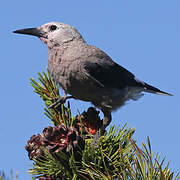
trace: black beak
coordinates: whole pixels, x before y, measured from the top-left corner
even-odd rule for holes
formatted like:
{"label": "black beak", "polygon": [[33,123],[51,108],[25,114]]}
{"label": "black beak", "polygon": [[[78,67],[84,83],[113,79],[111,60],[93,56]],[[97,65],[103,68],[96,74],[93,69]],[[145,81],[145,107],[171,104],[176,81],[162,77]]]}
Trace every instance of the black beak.
{"label": "black beak", "polygon": [[43,37],[43,33],[40,29],[36,28],[29,28],[25,29],[22,29],[14,31],[13,32],[13,33],[24,34],[31,35],[39,37]]}

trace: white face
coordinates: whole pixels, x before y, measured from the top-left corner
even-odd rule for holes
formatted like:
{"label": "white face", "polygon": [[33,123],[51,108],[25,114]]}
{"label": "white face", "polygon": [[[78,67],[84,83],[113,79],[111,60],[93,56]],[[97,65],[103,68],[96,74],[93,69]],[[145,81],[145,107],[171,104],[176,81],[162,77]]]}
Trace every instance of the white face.
{"label": "white face", "polygon": [[45,24],[38,28],[42,33],[43,35],[44,36],[39,38],[43,41],[43,42],[47,44],[48,47],[63,45],[61,44],[71,41],[76,38],[81,38],[81,36],[77,31],[77,30],[69,25],[57,22],[52,22],[50,23]]}

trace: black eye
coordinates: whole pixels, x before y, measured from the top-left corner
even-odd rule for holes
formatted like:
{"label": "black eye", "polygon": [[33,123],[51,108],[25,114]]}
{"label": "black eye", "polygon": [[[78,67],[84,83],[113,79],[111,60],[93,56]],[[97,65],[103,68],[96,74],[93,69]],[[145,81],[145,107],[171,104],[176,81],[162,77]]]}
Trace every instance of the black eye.
{"label": "black eye", "polygon": [[55,25],[51,25],[50,27],[50,31],[51,30],[53,31],[57,29],[57,26]]}

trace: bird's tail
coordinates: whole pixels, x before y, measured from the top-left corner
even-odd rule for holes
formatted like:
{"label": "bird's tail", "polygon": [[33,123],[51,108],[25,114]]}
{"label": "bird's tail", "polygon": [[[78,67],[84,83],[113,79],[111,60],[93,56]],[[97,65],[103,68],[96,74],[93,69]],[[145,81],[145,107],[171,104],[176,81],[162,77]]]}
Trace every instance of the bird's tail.
{"label": "bird's tail", "polygon": [[146,83],[142,84],[144,85],[143,88],[144,86],[144,91],[147,92],[153,93],[161,95],[166,95],[171,96],[173,95],[166,92],[162,91],[157,88],[150,85]]}

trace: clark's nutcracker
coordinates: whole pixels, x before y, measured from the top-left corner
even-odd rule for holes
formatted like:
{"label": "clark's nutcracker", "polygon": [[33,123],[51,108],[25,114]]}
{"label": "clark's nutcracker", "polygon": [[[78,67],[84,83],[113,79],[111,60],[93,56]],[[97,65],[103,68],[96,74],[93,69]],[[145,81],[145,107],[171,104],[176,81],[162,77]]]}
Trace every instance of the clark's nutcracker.
{"label": "clark's nutcracker", "polygon": [[162,91],[144,82],[139,80],[130,72],[116,63],[104,52],[99,48],[87,44],[79,32],[73,27],[64,23],[54,22],[50,22],[39,27],[23,29],[14,31],[14,33],[26,34],[36,36],[47,45],[49,54],[48,66],[51,75],[54,79],[64,90],[65,94],[69,94],[72,96],[66,96],[57,101],[60,103],[64,102],[68,98],[74,98],[89,102],[100,108],[104,115],[103,124],[101,130],[104,131],[111,121],[111,112],[119,108],[125,104],[125,102],[131,99],[136,100],[142,96],[142,92],[147,92],[165,95],[172,95]]}

